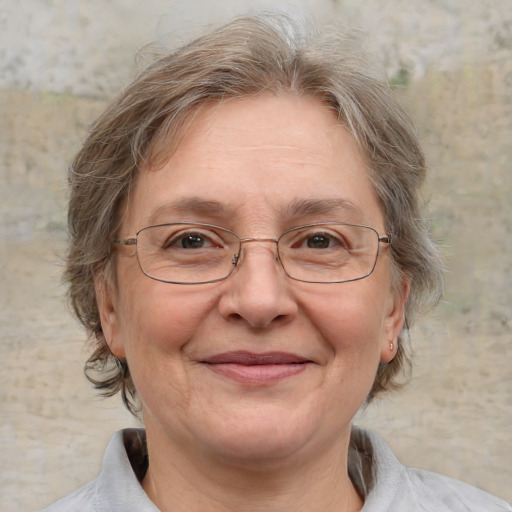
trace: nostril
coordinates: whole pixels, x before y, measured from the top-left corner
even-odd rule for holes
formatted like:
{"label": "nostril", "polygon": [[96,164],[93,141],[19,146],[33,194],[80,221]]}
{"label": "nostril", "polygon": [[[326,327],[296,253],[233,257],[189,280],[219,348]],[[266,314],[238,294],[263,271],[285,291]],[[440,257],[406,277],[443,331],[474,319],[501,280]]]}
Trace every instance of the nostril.
{"label": "nostril", "polygon": [[269,325],[282,324],[288,322],[288,316],[286,315],[280,314],[275,317],[270,316],[263,318],[255,312],[244,314],[232,312],[226,318],[229,322],[236,323],[243,322],[247,322],[250,329],[256,331],[261,331],[267,329]]}

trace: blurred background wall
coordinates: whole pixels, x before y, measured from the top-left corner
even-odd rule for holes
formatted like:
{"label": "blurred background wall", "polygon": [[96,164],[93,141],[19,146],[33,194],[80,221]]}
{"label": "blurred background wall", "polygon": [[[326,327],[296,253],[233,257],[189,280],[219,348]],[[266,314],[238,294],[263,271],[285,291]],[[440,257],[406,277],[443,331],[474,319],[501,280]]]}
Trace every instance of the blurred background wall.
{"label": "blurred background wall", "polygon": [[413,334],[416,357],[413,377],[408,388],[369,407],[357,420],[383,434],[405,464],[441,472],[476,485],[512,501],[512,2],[508,0],[321,0],[278,2],[227,0],[144,0],[0,0],[0,440],[1,446],[0,509],[5,512],[38,509],[94,477],[99,470],[104,446],[114,430],[136,424],[116,398],[99,401],[81,373],[88,352],[83,333],[68,313],[59,281],[65,237],[66,166],[86,134],[89,123],[102,111],[108,98],[128,81],[136,66],[134,55],[140,46],[152,40],[175,43],[199,33],[204,26],[253,9],[276,7],[291,13],[307,12],[320,24],[334,20],[362,28],[417,123],[432,170],[424,191],[435,235],[442,242],[448,268],[446,300]]}

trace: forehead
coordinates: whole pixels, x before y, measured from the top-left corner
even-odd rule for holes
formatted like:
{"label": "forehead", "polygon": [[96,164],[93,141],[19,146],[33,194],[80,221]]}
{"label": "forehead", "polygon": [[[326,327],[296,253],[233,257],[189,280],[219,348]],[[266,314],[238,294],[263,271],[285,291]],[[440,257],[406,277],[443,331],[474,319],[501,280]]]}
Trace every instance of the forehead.
{"label": "forehead", "polygon": [[129,201],[127,224],[136,229],[154,223],[182,220],[213,221],[225,217],[235,222],[235,217],[286,222],[286,217],[318,217],[320,221],[334,215],[330,220],[343,220],[374,225],[381,220],[380,211],[368,175],[366,162],[353,138],[337,119],[335,113],[317,99],[289,95],[276,96],[263,94],[255,97],[229,100],[201,108],[190,122],[176,150],[165,164],[157,169],[143,169],[138,177]]}

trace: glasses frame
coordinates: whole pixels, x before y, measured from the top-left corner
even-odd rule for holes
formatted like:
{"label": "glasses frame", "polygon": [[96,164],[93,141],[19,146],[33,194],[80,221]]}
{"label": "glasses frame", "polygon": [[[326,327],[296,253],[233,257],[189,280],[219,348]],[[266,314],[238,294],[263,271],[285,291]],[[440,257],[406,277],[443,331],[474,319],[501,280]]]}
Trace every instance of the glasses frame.
{"label": "glasses frame", "polygon": [[[127,238],[116,238],[111,241],[112,245],[129,246],[135,246],[137,260],[140,269],[144,275],[151,279],[161,282],[172,284],[192,285],[213,283],[225,280],[231,275],[238,266],[241,261],[242,247],[243,243],[260,242],[274,242],[276,245],[276,257],[287,277],[300,282],[316,284],[336,284],[361,280],[371,275],[375,269],[380,251],[380,243],[391,245],[392,241],[391,235],[380,236],[377,230],[370,226],[333,221],[321,222],[311,223],[294,227],[287,230],[282,233],[276,238],[241,238],[231,230],[224,227],[212,224],[196,222],[178,222],[157,224],[143,227],[136,232],[135,237]],[[174,225],[195,226],[218,229],[233,235],[239,242],[238,250],[232,259],[232,268],[225,276],[211,280],[187,282],[162,279],[158,278],[147,273],[141,264],[137,248],[137,242],[140,233],[151,228],[167,226],[172,226]],[[372,231],[377,236],[377,249],[372,267],[365,275],[355,278],[333,281],[320,281],[300,279],[290,275],[282,261],[279,249],[279,241],[286,235],[291,232],[306,228],[318,226],[327,226],[329,225],[341,225],[345,226],[365,228]]]}

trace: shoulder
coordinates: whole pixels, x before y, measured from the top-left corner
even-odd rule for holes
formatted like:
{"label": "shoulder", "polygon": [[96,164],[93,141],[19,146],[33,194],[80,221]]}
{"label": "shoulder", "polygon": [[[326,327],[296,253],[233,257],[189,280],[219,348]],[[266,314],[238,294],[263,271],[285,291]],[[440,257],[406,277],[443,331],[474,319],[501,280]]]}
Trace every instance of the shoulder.
{"label": "shoulder", "polygon": [[94,504],[95,500],[94,496],[96,487],[96,480],[93,481],[80,488],[46,508],[43,509],[39,512],[68,512],[73,511],[90,512],[94,512],[95,508]]}
{"label": "shoulder", "polygon": [[427,471],[406,467],[405,471],[407,486],[407,495],[425,507],[425,502],[431,507],[423,510],[459,512],[512,512],[512,506],[499,498],[469,484]]}
{"label": "shoulder", "polygon": [[39,512],[158,512],[156,508],[146,495],[140,483],[147,466],[145,432],[141,429],[129,429],[115,433],[107,447],[103,460],[102,470],[99,476],[94,480]]}
{"label": "shoulder", "polygon": [[352,435],[349,459],[352,464],[349,468],[357,488],[359,483],[360,492],[365,496],[365,504],[361,512],[410,512],[414,511],[435,512],[512,512],[512,506],[500,499],[480,489],[459,481],[427,471],[406,467],[398,461],[385,441],[378,435],[371,431],[354,428]]}

